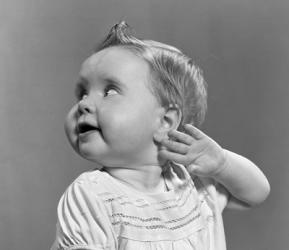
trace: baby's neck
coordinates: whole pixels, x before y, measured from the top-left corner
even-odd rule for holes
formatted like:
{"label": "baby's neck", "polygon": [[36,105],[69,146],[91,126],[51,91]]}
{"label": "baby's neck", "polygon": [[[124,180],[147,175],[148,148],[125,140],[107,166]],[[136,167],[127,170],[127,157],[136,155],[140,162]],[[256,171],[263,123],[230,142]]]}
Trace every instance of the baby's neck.
{"label": "baby's neck", "polygon": [[138,166],[134,168],[118,168],[114,167],[108,168],[103,169],[113,177],[121,182],[138,190],[145,193],[157,193],[165,191],[165,186],[164,179],[162,173],[162,166],[146,165],[141,165],[143,166]]}

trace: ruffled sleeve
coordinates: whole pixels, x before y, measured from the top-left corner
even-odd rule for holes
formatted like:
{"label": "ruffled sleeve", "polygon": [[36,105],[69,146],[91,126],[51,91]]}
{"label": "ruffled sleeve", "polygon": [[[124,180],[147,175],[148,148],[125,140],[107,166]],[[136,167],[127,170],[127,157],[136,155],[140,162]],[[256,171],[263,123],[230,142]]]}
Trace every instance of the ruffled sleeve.
{"label": "ruffled sleeve", "polygon": [[103,250],[112,250],[117,249],[117,241],[113,231],[109,217],[104,205],[100,199],[90,191],[90,183],[86,183],[85,181],[76,181],[71,184],[61,198],[58,205],[57,214],[58,217],[57,226],[56,238],[51,250]]}

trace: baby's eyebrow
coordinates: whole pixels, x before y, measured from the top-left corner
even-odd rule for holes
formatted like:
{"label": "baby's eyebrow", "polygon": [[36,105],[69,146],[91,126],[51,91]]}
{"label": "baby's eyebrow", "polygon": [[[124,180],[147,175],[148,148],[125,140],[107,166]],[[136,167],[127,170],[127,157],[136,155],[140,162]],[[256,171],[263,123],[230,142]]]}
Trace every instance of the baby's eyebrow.
{"label": "baby's eyebrow", "polygon": [[125,84],[121,82],[121,80],[116,77],[112,76],[108,76],[105,75],[101,76],[101,79],[104,83],[110,85],[108,84],[112,84],[117,86],[121,88],[127,88]]}

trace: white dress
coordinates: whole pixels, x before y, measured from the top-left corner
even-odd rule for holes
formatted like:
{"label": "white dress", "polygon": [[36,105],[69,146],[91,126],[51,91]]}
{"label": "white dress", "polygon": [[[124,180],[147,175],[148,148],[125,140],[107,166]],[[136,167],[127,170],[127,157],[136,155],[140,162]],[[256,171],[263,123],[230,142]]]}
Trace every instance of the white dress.
{"label": "white dress", "polygon": [[195,177],[191,178],[185,168],[179,165],[171,165],[164,174],[165,180],[169,191],[156,194],[148,194],[137,191],[120,182],[104,171],[96,170],[83,173],[71,184],[60,199],[57,212],[58,216],[56,238],[51,250],[65,249],[100,250],[188,250],[225,250],[226,248],[222,216],[223,207],[219,205],[221,200],[227,201],[226,194],[218,191],[223,188],[211,179]]}

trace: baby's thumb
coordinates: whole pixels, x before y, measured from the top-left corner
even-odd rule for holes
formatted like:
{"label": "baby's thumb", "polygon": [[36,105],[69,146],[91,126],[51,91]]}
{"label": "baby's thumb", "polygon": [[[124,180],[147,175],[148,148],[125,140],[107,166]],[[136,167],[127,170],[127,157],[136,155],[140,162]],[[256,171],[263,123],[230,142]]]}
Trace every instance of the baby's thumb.
{"label": "baby's thumb", "polygon": [[190,174],[195,174],[198,170],[199,166],[194,164],[191,164],[187,166],[187,169]]}

